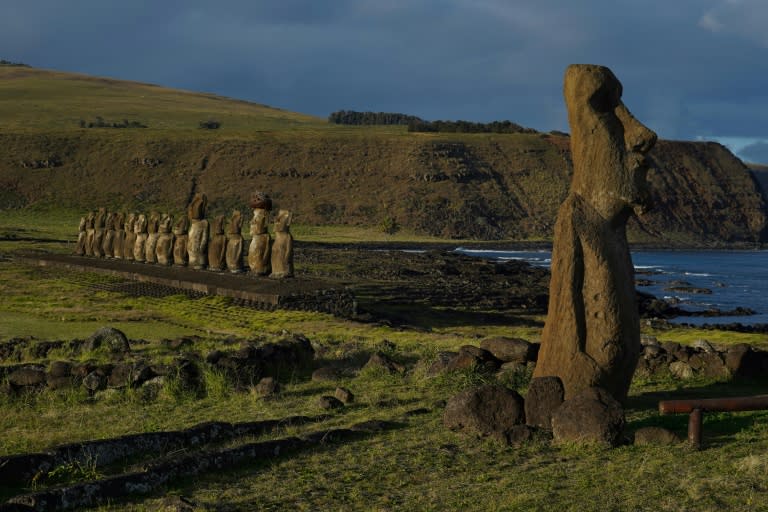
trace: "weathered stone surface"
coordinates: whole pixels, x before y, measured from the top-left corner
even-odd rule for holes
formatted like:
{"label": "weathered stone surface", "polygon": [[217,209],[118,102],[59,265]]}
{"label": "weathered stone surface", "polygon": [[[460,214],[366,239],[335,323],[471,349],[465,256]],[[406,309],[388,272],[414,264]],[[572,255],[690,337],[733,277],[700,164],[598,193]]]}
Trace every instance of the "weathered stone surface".
{"label": "weathered stone surface", "polygon": [[275,378],[271,377],[265,377],[260,380],[255,387],[255,390],[258,395],[262,397],[270,397],[275,395],[280,392],[280,386],[278,382]]}
{"label": "weathered stone surface", "polygon": [[123,254],[123,259],[130,261],[134,260],[134,250],[136,239],[135,225],[137,220],[137,215],[134,213],[129,213],[124,225],[125,235],[122,248]]}
{"label": "weathered stone surface", "polygon": [[435,376],[447,370],[454,359],[458,356],[458,352],[446,351],[437,352],[437,356],[430,366],[427,371],[427,376]]}
{"label": "weathered stone surface", "polygon": [[405,367],[401,364],[396,362],[386,355],[380,352],[375,352],[370,357],[363,368],[367,369],[376,368],[381,369],[390,374],[399,373],[404,373]]}
{"label": "weathered stone surface", "polygon": [[254,209],[259,209],[263,210],[267,212],[271,211],[272,207],[272,200],[269,195],[261,191],[255,191],[251,194],[250,201],[250,207]]}
{"label": "weathered stone surface", "polygon": [[42,367],[34,366],[28,366],[30,367],[19,368],[10,373],[7,378],[9,382],[15,386],[23,387],[32,386],[37,386],[45,384],[46,380],[46,373]]}
{"label": "weathered stone surface", "polygon": [[103,246],[107,213],[105,208],[99,208],[94,219],[94,228],[91,251],[93,256],[101,258],[104,257]]}
{"label": "weathered stone surface", "polygon": [[321,409],[328,410],[340,408],[344,406],[343,402],[333,396],[321,396],[318,400],[318,405]]}
{"label": "weathered stone surface", "polygon": [[85,256],[93,256],[93,243],[95,235],[95,220],[96,212],[90,211],[86,217],[86,227],[85,225],[86,235],[84,253]]}
{"label": "weathered stone surface", "polygon": [[524,422],[524,406],[522,397],[515,391],[496,385],[486,385],[478,387],[467,389],[448,400],[443,417],[443,424],[448,428],[454,430],[462,430],[468,433],[483,435],[489,435],[495,433],[503,433]]}
{"label": "weathered stone surface", "polygon": [[520,425],[515,425],[503,434],[503,440],[507,444],[515,447],[519,447],[531,441],[535,438],[536,430],[527,424],[522,424]]}
{"label": "weathered stone surface", "polygon": [[336,381],[340,379],[340,372],[335,368],[326,366],[317,369],[313,372],[311,376],[311,380],[317,382],[321,382]]}
{"label": "weathered stone surface", "polygon": [[88,351],[92,351],[104,346],[109,352],[116,353],[126,353],[130,351],[130,345],[127,338],[123,332],[117,329],[110,327],[103,327],[98,330],[87,339],[83,345],[83,350]]}
{"label": "weathered stone surface", "polygon": [[681,439],[673,432],[667,429],[660,427],[644,427],[637,430],[634,435],[634,445],[673,445],[681,442]]}
{"label": "weathered stone surface", "polygon": [[134,231],[133,260],[139,262],[144,262],[146,257],[146,244],[148,235],[147,231],[148,221],[147,217],[143,214],[139,214],[134,224]]}
{"label": "weathered stone surface", "polygon": [[174,235],[171,231],[173,222],[173,217],[168,214],[163,214],[160,219],[158,226],[158,234],[156,246],[156,262],[161,265],[171,265],[173,262]]}
{"label": "weathered stone surface", "polygon": [[563,381],[566,398],[574,397],[583,390],[595,386],[602,387],[619,400],[624,401],[640,354],[640,324],[634,282],[634,270],[626,237],[626,222],[634,211],[642,212],[650,203],[645,178],[648,166],[645,155],[656,143],[656,135],[633,117],[620,100],[623,86],[608,68],[591,65],[570,65],[565,74],[564,93],[571,130],[570,138],[574,172],[570,192],[560,208],[554,232],[548,316],[542,335],[542,344],[534,376],[559,376]]}
{"label": "weathered stone surface", "polygon": [[671,374],[678,379],[685,380],[693,378],[694,374],[692,367],[688,363],[681,361],[675,361],[669,365],[669,369]]}
{"label": "weathered stone surface", "polygon": [[727,378],[730,374],[720,355],[714,351],[710,352],[705,351],[694,354],[689,358],[688,363],[695,372],[710,378]]}
{"label": "weathered stone surface", "polygon": [[268,210],[256,208],[253,212],[253,217],[250,223],[250,232],[252,239],[249,246],[248,255],[248,263],[251,273],[261,276],[268,275],[271,271],[271,238],[267,231],[268,215]]}
{"label": "weathered stone surface", "polygon": [[82,382],[83,386],[90,392],[94,392],[105,388],[107,379],[104,375],[97,371],[93,371],[84,377]]}
{"label": "weathered stone surface", "polygon": [[156,258],[157,244],[159,236],[158,232],[160,219],[160,214],[156,212],[152,212],[148,218],[147,223],[147,238],[145,244],[145,257],[144,259],[145,263],[156,263]]}
{"label": "weathered stone surface", "polygon": [[708,340],[704,339],[699,339],[694,341],[693,348],[709,353],[713,353],[717,351]]}
{"label": "weathered stone surface", "polygon": [[102,244],[102,252],[105,258],[113,258],[115,231],[115,212],[111,212],[107,214],[105,225],[105,232]]}
{"label": "weathered stone surface", "polygon": [[230,272],[237,273],[242,272],[243,240],[241,233],[243,219],[239,210],[234,210],[232,216],[227,225],[226,234],[226,266]]}
{"label": "weathered stone surface", "polygon": [[619,402],[608,392],[603,389],[594,387],[585,389],[578,394],[568,399],[552,414],[552,429],[555,442],[562,443],[572,442],[583,443],[594,443],[610,447],[617,446],[622,440],[622,435],[625,422],[624,412]]}
{"label": "weathered stone surface", "polygon": [[724,362],[730,373],[734,378],[745,379],[764,377],[768,374],[768,352],[754,350],[749,344],[738,344],[730,347],[724,355]]}
{"label": "weathered stone surface", "polygon": [[190,221],[190,225],[187,242],[188,260],[189,265],[196,269],[202,269],[207,265],[209,230],[209,226],[208,222],[205,218],[207,206],[207,197],[203,194],[199,193],[195,195],[188,208],[188,216]]}
{"label": "weathered stone surface", "polygon": [[448,365],[448,370],[452,371],[469,369],[473,368],[482,371],[494,372],[500,368],[500,361],[493,356],[490,352],[481,348],[470,345],[463,345],[459,350],[457,355]]}
{"label": "weathered stone surface", "polygon": [[537,353],[538,346],[530,343],[526,340],[518,338],[496,337],[487,339],[481,341],[480,348],[486,350],[491,353],[494,357],[503,362],[518,362],[525,363],[531,361],[535,361]]}
{"label": "weathered stone surface", "polygon": [[293,238],[289,230],[292,218],[292,213],[287,210],[280,210],[274,224],[275,238],[271,250],[271,278],[287,278],[294,276],[294,265]]}
{"label": "weathered stone surface", "polygon": [[187,247],[188,239],[188,233],[190,226],[190,222],[188,216],[181,216],[174,226],[173,231],[174,236],[173,255],[173,264],[177,266],[186,266],[188,263],[188,251]]}
{"label": "weathered stone surface", "polygon": [[208,245],[208,269],[212,271],[222,271],[226,262],[226,256],[227,240],[224,231],[225,218],[222,214],[214,218],[211,224],[210,231],[210,239]]}
{"label": "weathered stone surface", "polygon": [[125,223],[125,213],[120,212],[115,214],[114,225],[115,229],[115,233],[112,246],[112,257],[118,259],[122,259],[124,253],[125,231],[124,227]]}
{"label": "weathered stone surface", "polygon": [[334,393],[334,397],[336,398],[344,404],[351,404],[354,400],[354,395],[349,389],[342,387],[337,387]]}
{"label": "weathered stone surface", "polygon": [[72,363],[65,361],[54,361],[50,364],[48,373],[50,377],[70,377],[72,373]]}
{"label": "weathered stone surface", "polygon": [[85,216],[81,217],[78,229],[78,236],[76,244],[74,251],[73,251],[75,255],[81,256],[85,255],[85,247],[87,238],[86,227],[87,220]]}
{"label": "weathered stone surface", "polygon": [[562,382],[558,377],[549,376],[547,377],[538,377],[531,379],[525,399],[525,410],[526,424],[537,427],[543,428],[548,430],[552,428],[551,419],[554,412],[563,403],[564,397],[564,390]]}

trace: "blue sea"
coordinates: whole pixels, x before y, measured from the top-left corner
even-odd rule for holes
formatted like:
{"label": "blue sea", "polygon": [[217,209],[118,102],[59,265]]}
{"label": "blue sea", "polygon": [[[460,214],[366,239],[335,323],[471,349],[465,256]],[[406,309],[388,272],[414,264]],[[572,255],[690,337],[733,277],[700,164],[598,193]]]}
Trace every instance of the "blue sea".
{"label": "blue sea", "polygon": [[[679,308],[693,311],[717,308],[723,311],[744,307],[756,311],[756,315],[713,317],[679,317],[673,321],[695,324],[739,322],[745,324],[768,324],[768,251],[637,251],[632,253],[637,279],[651,281],[650,286],[638,286],[637,290],[678,302]],[[550,251],[515,251],[475,250],[460,248],[456,252],[496,260],[522,259],[538,266],[550,267]],[[681,282],[691,287],[711,290],[711,294],[685,293],[666,289]]]}

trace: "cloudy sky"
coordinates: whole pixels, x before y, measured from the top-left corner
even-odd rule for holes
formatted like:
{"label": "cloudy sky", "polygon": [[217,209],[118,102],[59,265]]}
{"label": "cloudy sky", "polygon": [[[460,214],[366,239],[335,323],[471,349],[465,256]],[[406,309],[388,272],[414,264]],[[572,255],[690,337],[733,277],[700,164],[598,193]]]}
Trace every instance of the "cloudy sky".
{"label": "cloudy sky", "polygon": [[624,101],[638,118],[665,138],[721,140],[746,160],[768,162],[768,0],[217,0],[11,0],[0,3],[0,58],[40,67],[120,78],[225,95],[324,117],[339,109],[403,112],[428,119],[509,120],[541,130],[568,130],[561,92],[563,70],[571,62],[609,65],[624,84]]}

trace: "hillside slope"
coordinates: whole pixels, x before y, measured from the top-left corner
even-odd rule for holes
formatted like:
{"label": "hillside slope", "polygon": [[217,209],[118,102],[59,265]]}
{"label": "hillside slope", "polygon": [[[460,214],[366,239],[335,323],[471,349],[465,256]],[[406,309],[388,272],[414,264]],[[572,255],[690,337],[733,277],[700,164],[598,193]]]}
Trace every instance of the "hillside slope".
{"label": "hillside slope", "polygon": [[[103,205],[113,209],[162,209],[180,213],[193,192],[205,192],[211,200],[212,213],[224,213],[234,207],[245,208],[251,190],[267,190],[279,205],[293,210],[298,224],[376,226],[387,218],[414,232],[450,238],[497,239],[549,239],[559,204],[567,192],[571,171],[567,137],[545,134],[413,134],[400,127],[354,127],[330,125],[318,119],[250,103],[126,82],[102,83],[100,79],[27,69],[23,72],[0,70],[0,208],[54,207],[74,213]],[[630,226],[634,241],[711,246],[762,241],[767,221],[766,208],[759,186],[743,163],[720,144],[661,141],[652,154],[660,169],[649,174],[657,209]],[[78,121],[86,104],[89,118],[139,120],[149,128],[80,128]],[[222,120],[220,130],[200,130],[196,124],[207,117]],[[142,95],[140,104],[123,99]],[[49,104],[50,111],[38,105]]]}

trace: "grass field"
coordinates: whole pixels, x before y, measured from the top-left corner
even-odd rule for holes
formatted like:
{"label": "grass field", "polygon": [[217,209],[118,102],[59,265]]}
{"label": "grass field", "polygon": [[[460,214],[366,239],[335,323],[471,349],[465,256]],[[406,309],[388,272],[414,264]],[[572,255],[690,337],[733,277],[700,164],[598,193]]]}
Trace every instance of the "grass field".
{"label": "grass field", "polygon": [[[197,504],[199,510],[468,510],[647,511],[768,510],[768,412],[705,415],[705,450],[696,452],[683,443],[670,447],[625,446],[611,450],[573,445],[553,446],[541,440],[516,448],[451,432],[443,427],[441,403],[464,387],[499,380],[525,393],[526,375],[488,376],[471,372],[456,372],[429,379],[425,372],[437,352],[478,343],[478,337],[501,334],[536,339],[538,330],[504,325],[454,325],[425,332],[350,321],[318,313],[266,312],[239,307],[222,298],[132,297],[102,290],[109,277],[25,265],[0,257],[0,341],[22,335],[45,340],[83,338],[105,324],[118,327],[132,339],[144,339],[148,343],[134,346],[134,356],[164,360],[175,356],[160,340],[182,336],[198,336],[194,347],[202,352],[228,347],[227,338],[279,337],[283,331],[304,333],[328,362],[355,359],[382,349],[409,368],[404,375],[366,369],[346,375],[338,383],[314,382],[301,373],[283,383],[283,391],[277,399],[264,400],[250,389],[237,391],[213,375],[207,375],[205,393],[199,397],[167,391],[150,401],[131,391],[111,393],[93,401],[79,391],[50,391],[0,402],[0,455],[36,451],[67,442],[184,428],[206,421],[238,422],[322,414],[316,400],[342,384],[356,395],[355,403],[332,413],[326,420],[272,432],[261,439],[279,438],[376,419],[394,422],[394,428],[353,441],[326,444],[263,463],[252,463],[174,483],[147,496],[104,506],[101,510],[165,510],[169,496],[180,495]],[[697,379],[681,382],[667,375],[635,380],[627,408],[628,432],[651,425],[668,427],[685,437],[686,416],[660,417],[656,411],[657,401],[671,397],[736,395],[765,393],[765,383],[736,384]],[[647,333],[681,343],[706,338],[718,343],[750,342],[764,345],[765,336],[680,329]],[[49,225],[45,216],[26,219],[26,229],[36,237],[64,237],[65,225]],[[111,468],[56,468],[58,478],[98,478],[127,467]],[[66,250],[66,244],[9,241],[0,243],[0,255],[17,248]],[[0,487],[1,498],[24,490]]]}

